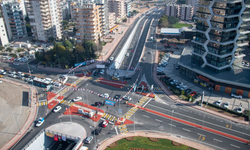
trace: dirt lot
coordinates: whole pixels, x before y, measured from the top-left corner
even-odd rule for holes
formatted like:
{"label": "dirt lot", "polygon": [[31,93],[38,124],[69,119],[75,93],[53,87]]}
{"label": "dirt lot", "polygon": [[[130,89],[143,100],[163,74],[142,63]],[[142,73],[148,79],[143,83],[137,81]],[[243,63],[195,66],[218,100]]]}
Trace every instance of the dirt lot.
{"label": "dirt lot", "polygon": [[19,86],[11,84],[7,82],[3,81],[0,85],[0,138],[1,136],[0,144],[0,148],[6,143],[16,134],[20,134],[19,132],[19,128],[21,128],[25,122],[28,117],[30,109],[30,107],[28,106],[22,106],[23,104],[23,99],[26,99],[27,92],[29,92],[29,89]]}

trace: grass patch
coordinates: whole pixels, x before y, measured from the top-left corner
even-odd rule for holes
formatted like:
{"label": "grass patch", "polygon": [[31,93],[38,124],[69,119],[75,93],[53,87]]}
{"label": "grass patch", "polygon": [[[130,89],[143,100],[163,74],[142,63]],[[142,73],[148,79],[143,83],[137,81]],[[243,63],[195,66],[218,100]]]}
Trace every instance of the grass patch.
{"label": "grass patch", "polygon": [[158,141],[154,142],[150,141],[147,137],[135,137],[134,140],[130,141],[125,140],[127,139],[122,139],[116,142],[118,143],[116,147],[115,148],[111,148],[109,147],[105,149],[108,150],[127,150],[131,148],[154,149],[164,150],[168,149],[181,150],[186,150],[190,148],[192,150],[196,150],[193,148],[191,148],[187,146],[183,145],[177,147],[172,144],[172,141],[165,139],[159,139]]}
{"label": "grass patch", "polygon": [[190,24],[180,23],[176,23],[170,26],[174,27],[172,28],[177,28],[186,27],[190,27],[191,25]]}

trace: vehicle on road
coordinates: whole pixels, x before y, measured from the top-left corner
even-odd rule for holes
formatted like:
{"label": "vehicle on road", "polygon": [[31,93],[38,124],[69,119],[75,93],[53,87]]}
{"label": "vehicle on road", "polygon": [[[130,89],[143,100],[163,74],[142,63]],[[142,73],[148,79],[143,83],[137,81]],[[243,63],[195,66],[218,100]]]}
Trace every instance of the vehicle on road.
{"label": "vehicle on road", "polygon": [[1,83],[2,83],[1,79],[0,82]]}
{"label": "vehicle on road", "polygon": [[107,93],[103,93],[105,94],[101,94],[100,97],[103,97],[108,98],[109,96],[109,94]]}
{"label": "vehicle on road", "polygon": [[55,113],[61,110],[63,108],[61,106],[58,106],[53,110]]}
{"label": "vehicle on road", "polygon": [[190,95],[193,96],[197,94],[194,90]]}
{"label": "vehicle on road", "polygon": [[130,76],[124,76],[124,79],[127,80],[132,79]]}
{"label": "vehicle on road", "polygon": [[37,127],[41,126],[44,122],[45,121],[44,118],[40,117],[37,122],[36,125]]}
{"label": "vehicle on road", "polygon": [[238,107],[237,110],[238,113],[242,113],[243,111],[242,107]]}
{"label": "vehicle on road", "polygon": [[77,97],[71,100],[72,102],[76,102],[82,100],[82,97],[78,96],[80,97]]}
{"label": "vehicle on road", "polygon": [[24,73],[20,72],[17,72],[17,75],[22,76],[24,76]]}
{"label": "vehicle on road", "polygon": [[94,133],[95,135],[99,135],[101,133],[102,129],[100,128],[96,129],[95,128]]}
{"label": "vehicle on road", "polygon": [[93,74],[93,76],[97,76],[98,75],[98,71],[95,71]]}
{"label": "vehicle on road", "polygon": [[91,136],[87,137],[84,141],[84,143],[89,144],[90,144],[93,139],[93,136]]}
{"label": "vehicle on road", "polygon": [[237,98],[242,99],[242,96],[240,95],[234,94],[236,93],[231,93],[231,96]]}
{"label": "vehicle on road", "polygon": [[16,72],[14,71],[10,71],[7,73],[12,74],[16,74]]}
{"label": "vehicle on road", "polygon": [[217,106],[220,106],[222,104],[222,100],[218,100],[216,103]]}
{"label": "vehicle on road", "polygon": [[225,102],[223,106],[224,108],[228,108],[230,104],[230,102]]}
{"label": "vehicle on road", "polygon": [[126,56],[129,57],[129,53],[126,53]]}
{"label": "vehicle on road", "polygon": [[152,51],[149,51],[148,54],[152,54]]}
{"label": "vehicle on road", "polygon": [[13,65],[18,66],[20,64],[18,63],[13,63]]}
{"label": "vehicle on road", "polygon": [[104,120],[102,124],[102,127],[105,127],[103,128],[107,127],[108,123],[109,125],[109,120]]}
{"label": "vehicle on road", "polygon": [[103,68],[100,72],[100,74],[104,74],[105,72],[105,70]]}
{"label": "vehicle on road", "polygon": [[104,102],[100,101],[99,102],[95,102],[95,104],[93,105],[98,106],[104,106]]}
{"label": "vehicle on road", "polygon": [[110,61],[114,60],[114,57],[110,57]]}
{"label": "vehicle on road", "polygon": [[145,57],[144,57],[140,60],[145,61]]}
{"label": "vehicle on road", "polygon": [[128,101],[132,100],[132,98],[128,96],[124,96],[123,99],[123,100],[127,100]]}

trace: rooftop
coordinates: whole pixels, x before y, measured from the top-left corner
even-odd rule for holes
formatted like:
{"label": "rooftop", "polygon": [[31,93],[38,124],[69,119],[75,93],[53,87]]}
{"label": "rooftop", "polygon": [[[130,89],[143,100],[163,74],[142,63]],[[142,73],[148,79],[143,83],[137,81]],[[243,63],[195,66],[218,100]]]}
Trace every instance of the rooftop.
{"label": "rooftop", "polygon": [[221,72],[217,73],[212,71],[205,68],[201,68],[201,67],[193,63],[191,63],[191,55],[192,57],[191,51],[193,51],[193,48],[191,47],[186,47],[183,50],[181,58],[180,56],[179,64],[182,66],[196,72],[208,78],[217,82],[226,83],[224,84],[229,84],[246,88],[250,88],[250,80],[249,76],[250,72],[250,69],[241,67],[242,66],[233,66],[233,70]]}
{"label": "rooftop", "polygon": [[177,35],[181,34],[179,29],[177,28],[161,28],[161,32],[159,33],[166,35]]}

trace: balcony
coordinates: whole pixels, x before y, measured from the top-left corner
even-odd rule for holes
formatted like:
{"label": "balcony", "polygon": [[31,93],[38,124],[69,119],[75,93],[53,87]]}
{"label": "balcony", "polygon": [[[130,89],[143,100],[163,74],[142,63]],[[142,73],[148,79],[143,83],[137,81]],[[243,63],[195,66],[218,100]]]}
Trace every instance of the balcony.
{"label": "balcony", "polygon": [[43,5],[48,5],[48,2],[46,1],[40,1],[40,4]]}
{"label": "balcony", "polygon": [[246,41],[244,42],[237,42],[237,46],[240,47],[248,46],[248,42]]}
{"label": "balcony", "polygon": [[41,12],[49,12],[49,9],[41,9]]}
{"label": "balcony", "polygon": [[249,34],[250,32],[250,30],[239,30],[241,35]]}

